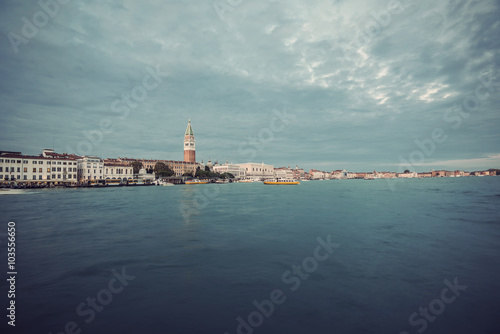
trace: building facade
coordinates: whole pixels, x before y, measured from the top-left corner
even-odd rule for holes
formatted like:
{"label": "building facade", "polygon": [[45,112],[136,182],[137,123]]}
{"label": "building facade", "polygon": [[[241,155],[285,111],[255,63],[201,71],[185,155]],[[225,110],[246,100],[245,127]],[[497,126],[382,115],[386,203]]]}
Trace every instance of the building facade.
{"label": "building facade", "polygon": [[0,180],[5,181],[46,183],[77,183],[77,159],[68,155],[60,154],[56,154],[51,150],[43,150],[42,154],[38,156],[21,155],[21,152],[0,152]]}
{"label": "building facade", "polygon": [[133,179],[133,167],[126,164],[112,163],[108,162],[104,162],[104,178],[107,180],[114,180],[118,179],[122,181],[130,180]]}
{"label": "building facade", "polygon": [[292,170],[292,169],[285,167],[281,167],[277,168],[274,168],[274,177],[277,178],[290,179],[294,179],[294,174]]}
{"label": "building facade", "polygon": [[244,179],[246,175],[246,171],[245,168],[238,166],[240,165],[230,164],[225,164],[223,165],[216,165],[212,167],[213,171],[217,173],[223,174],[224,173],[230,173],[235,176],[235,179]]}
{"label": "building facade", "polygon": [[186,129],[184,140],[184,162],[194,163],[196,162],[195,151],[195,142],[194,133],[189,119],[188,125]]}
{"label": "building facade", "polygon": [[78,179],[80,182],[92,180],[105,180],[104,171],[104,164],[103,160],[98,157],[92,156],[82,156],[78,161]]}
{"label": "building facade", "polygon": [[274,177],[274,166],[272,165],[267,165],[263,163],[245,163],[241,164],[236,164],[245,170],[245,174],[246,178],[258,180],[261,180]]}

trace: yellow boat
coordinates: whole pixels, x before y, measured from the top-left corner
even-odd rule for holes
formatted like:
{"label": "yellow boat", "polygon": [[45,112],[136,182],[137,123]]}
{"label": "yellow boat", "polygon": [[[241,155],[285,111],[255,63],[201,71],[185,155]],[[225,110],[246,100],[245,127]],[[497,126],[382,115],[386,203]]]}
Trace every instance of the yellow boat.
{"label": "yellow boat", "polygon": [[277,178],[279,179],[269,179],[264,181],[264,184],[269,185],[297,185],[301,183],[297,180],[291,179],[281,179]]}
{"label": "yellow boat", "polygon": [[197,179],[195,180],[185,181],[186,186],[187,185],[198,184],[206,184],[210,182],[206,181],[202,181]]}

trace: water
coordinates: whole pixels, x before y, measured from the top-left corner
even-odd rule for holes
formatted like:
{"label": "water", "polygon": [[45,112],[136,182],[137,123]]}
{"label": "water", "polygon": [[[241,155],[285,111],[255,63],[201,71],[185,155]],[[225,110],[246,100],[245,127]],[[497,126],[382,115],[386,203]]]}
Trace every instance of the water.
{"label": "water", "polygon": [[[0,327],[3,333],[114,333],[298,333],[420,333],[500,333],[500,295],[500,177],[478,178],[444,178],[400,180],[392,192],[385,180],[304,181],[300,186],[266,186],[260,183],[163,187],[130,187],[126,188],[29,190],[16,194],[0,195],[1,229],[1,259],[6,263],[7,221],[16,221],[17,240],[16,329],[8,327],[4,310]],[[319,238],[326,242],[329,237],[338,246],[330,254],[322,247],[316,255],[326,260],[314,260]],[[441,291],[455,280],[468,288],[455,294],[445,291],[446,304],[442,300]],[[0,293],[3,306],[7,306],[7,285],[3,278]],[[293,273],[292,266],[305,264],[310,272]],[[436,314],[418,315],[420,307],[429,308],[429,303]],[[123,283],[115,279],[113,272],[124,274]],[[263,303],[264,310],[259,312],[254,302]],[[88,301],[96,298],[95,310]],[[247,323],[239,327],[238,316]],[[408,318],[415,312],[413,323]],[[272,298],[278,303],[266,302]]]}

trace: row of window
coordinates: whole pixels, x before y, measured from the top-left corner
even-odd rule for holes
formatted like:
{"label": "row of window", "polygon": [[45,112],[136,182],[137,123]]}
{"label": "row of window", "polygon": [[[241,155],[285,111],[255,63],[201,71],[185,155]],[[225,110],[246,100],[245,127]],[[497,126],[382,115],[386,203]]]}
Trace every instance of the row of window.
{"label": "row of window", "polygon": [[[77,162],[70,162],[52,161],[47,161],[47,164],[68,165],[77,165]],[[0,159],[0,163],[16,163],[20,164],[21,162],[21,160],[9,159]],[[33,164],[44,164],[44,161],[36,161],[34,160],[30,162]],[[23,165],[24,164],[27,164],[31,161],[27,160],[22,160]]]}
{"label": "row of window", "polygon": [[[115,175],[116,174],[128,174],[128,169],[125,169],[120,168],[116,169]],[[111,173],[109,174],[115,174],[113,173],[114,169],[110,169]],[[106,168],[106,174],[108,174],[108,168]]]}
{"label": "row of window", "polygon": [[[47,180],[54,179],[62,179],[62,178],[61,174],[52,174],[52,178],[49,174],[47,177]],[[10,175],[10,180],[20,180],[21,178],[21,176],[20,175],[14,176],[16,175]],[[43,180],[42,175],[40,175],[39,174],[38,179],[36,175],[34,176],[33,176],[32,180]],[[9,180],[9,175],[0,175],[0,179]],[[67,177],[69,179],[75,179],[76,181],[76,175],[68,174]],[[28,180],[27,175],[23,175],[23,180]]]}
{"label": "row of window", "polygon": [[[67,172],[65,171],[71,172],[75,172],[78,170],[75,168],[68,168],[64,167],[62,171]],[[21,171],[21,167],[10,167],[10,172],[15,172],[15,168],[17,169],[17,173]],[[52,171],[54,172],[56,171],[61,172],[61,167],[52,167]],[[37,172],[37,168],[35,166],[32,170],[33,174]],[[24,166],[23,171],[25,173],[27,173],[28,168]],[[41,168],[38,168],[38,172],[41,173],[43,172],[43,168],[39,167]],[[9,167],[5,167],[5,172],[9,172]],[[47,173],[49,173],[51,172],[50,168],[47,168]],[[0,166],[0,172],[3,172],[3,167]]]}
{"label": "row of window", "polygon": [[[271,171],[267,169],[257,168],[252,168],[252,171],[260,171],[269,172]],[[247,172],[249,169],[250,168],[246,168]]]}

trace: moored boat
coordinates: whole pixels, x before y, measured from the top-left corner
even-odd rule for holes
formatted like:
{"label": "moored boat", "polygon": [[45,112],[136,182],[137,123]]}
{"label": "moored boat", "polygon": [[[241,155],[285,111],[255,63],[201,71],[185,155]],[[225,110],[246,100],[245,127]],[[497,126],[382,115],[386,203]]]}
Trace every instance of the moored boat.
{"label": "moored boat", "polygon": [[207,184],[208,182],[209,181],[204,181],[197,179],[192,179],[194,180],[185,181],[186,186],[187,185],[202,184]]}
{"label": "moored boat", "polygon": [[287,179],[277,178],[275,179],[270,179],[264,180],[264,182],[263,183],[267,185],[296,185],[300,184],[300,181],[293,179]]}

